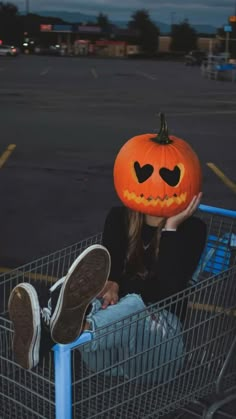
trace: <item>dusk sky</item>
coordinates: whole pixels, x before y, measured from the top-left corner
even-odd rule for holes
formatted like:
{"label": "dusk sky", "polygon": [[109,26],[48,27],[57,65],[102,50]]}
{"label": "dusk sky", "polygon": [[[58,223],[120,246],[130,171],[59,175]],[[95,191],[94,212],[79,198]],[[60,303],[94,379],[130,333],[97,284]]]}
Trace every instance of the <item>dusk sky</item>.
{"label": "dusk sky", "polygon": [[[42,10],[75,12],[79,12],[87,14],[95,15],[99,12],[106,13],[111,20],[128,20],[135,10],[144,8],[148,10],[152,19],[170,23],[171,19],[176,23],[181,22],[184,18],[188,18],[191,23],[207,23],[220,26],[226,23],[228,16],[234,14],[236,0],[56,0],[29,0],[30,6],[30,11],[34,12]],[[20,11],[24,11],[26,0],[12,0],[12,2],[18,6]]]}

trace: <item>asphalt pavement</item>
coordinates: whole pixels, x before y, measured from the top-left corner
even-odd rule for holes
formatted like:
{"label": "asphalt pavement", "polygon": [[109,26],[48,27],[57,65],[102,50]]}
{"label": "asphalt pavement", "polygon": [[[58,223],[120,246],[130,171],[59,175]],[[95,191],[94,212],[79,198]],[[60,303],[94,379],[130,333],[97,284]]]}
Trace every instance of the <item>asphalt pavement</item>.
{"label": "asphalt pavement", "polygon": [[197,152],[201,160],[204,174],[204,195],[202,203],[236,210],[236,194],[225,185],[206,164],[212,161],[235,185],[236,175],[235,163],[236,149],[236,83],[208,80],[202,77],[199,67],[185,67],[183,63],[136,60],[21,56],[15,59],[0,57],[0,127],[1,131],[0,156],[11,143],[17,145],[0,169],[1,214],[0,221],[0,267],[13,268],[67,246],[102,230],[104,220],[109,207],[119,202],[114,191],[112,172],[115,157],[122,144],[134,135],[158,130],[159,122],[157,115],[161,111],[166,113],[170,132],[187,140]]}

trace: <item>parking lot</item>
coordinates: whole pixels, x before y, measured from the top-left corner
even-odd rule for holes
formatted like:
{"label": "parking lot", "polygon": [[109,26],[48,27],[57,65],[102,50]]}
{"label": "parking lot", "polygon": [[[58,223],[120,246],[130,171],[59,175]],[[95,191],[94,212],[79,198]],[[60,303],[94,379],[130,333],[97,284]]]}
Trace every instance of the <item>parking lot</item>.
{"label": "parking lot", "polygon": [[226,186],[207,164],[212,162],[234,184],[236,177],[235,163],[236,147],[236,84],[203,79],[199,67],[185,67],[183,63],[162,62],[156,61],[22,56],[15,58],[0,58],[0,100],[1,104],[0,123],[1,131],[0,156],[11,143],[16,145],[0,169],[1,215],[0,222],[0,269],[15,267],[78,241],[101,230],[105,216],[110,206],[119,202],[113,189],[112,171],[114,159],[121,145],[132,136],[142,133],[157,130],[159,125],[157,114],[161,111],[166,113],[170,133],[178,135],[190,142],[200,157],[204,173],[203,203],[232,209],[236,209],[236,196],[231,188]]}

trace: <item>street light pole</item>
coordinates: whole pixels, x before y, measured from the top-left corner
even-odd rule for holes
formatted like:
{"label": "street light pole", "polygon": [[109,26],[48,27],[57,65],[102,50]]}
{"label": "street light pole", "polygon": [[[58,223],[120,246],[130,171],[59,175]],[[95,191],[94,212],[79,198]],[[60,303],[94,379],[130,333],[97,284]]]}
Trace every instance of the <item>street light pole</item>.
{"label": "street light pole", "polygon": [[229,51],[229,47],[230,33],[228,32],[226,32],[225,48],[225,59],[226,63],[228,61]]}

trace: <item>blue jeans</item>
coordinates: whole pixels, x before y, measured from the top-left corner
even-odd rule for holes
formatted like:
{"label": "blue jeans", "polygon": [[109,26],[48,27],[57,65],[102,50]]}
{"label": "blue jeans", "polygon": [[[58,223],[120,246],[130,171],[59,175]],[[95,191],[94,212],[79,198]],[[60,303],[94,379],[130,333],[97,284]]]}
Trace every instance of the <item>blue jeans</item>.
{"label": "blue jeans", "polygon": [[93,335],[92,341],[80,348],[83,360],[90,370],[102,372],[107,375],[118,376],[122,376],[126,378],[136,378],[144,384],[154,384],[166,381],[174,377],[183,364],[184,354],[184,344],[181,334],[181,324],[178,318],[170,312],[162,310],[155,314],[155,319],[139,295],[133,294],[130,294],[120,299],[118,303],[107,307],[106,309],[102,309],[102,303],[99,299],[95,299],[92,305],[92,309],[86,320],[90,322]]}

